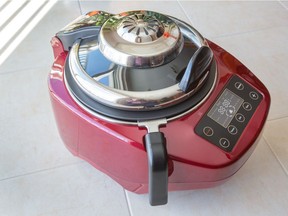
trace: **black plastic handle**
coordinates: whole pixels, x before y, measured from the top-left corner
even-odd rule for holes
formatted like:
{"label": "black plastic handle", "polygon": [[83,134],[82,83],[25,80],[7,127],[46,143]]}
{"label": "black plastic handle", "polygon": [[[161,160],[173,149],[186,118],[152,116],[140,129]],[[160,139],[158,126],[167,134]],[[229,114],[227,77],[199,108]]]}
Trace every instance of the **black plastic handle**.
{"label": "black plastic handle", "polygon": [[196,87],[201,79],[208,73],[209,73],[211,66],[212,66],[213,54],[210,48],[206,46],[203,46],[197,50],[191,58],[189,62],[182,78],[179,84],[179,88],[185,93]]}
{"label": "black plastic handle", "polygon": [[168,159],[166,147],[166,140],[164,134],[160,132],[153,132],[145,135],[145,140],[146,150],[148,155],[149,177],[149,197],[150,205],[154,206],[167,204],[168,200]]}
{"label": "black plastic handle", "polygon": [[99,33],[100,29],[104,22],[110,18],[113,14],[108,13],[104,11],[92,11],[84,15],[82,15],[73,21],[63,29],[56,34],[56,35],[61,41],[63,45],[64,49],[64,50],[69,51],[72,46],[77,39],[85,38],[93,36],[97,37]]}

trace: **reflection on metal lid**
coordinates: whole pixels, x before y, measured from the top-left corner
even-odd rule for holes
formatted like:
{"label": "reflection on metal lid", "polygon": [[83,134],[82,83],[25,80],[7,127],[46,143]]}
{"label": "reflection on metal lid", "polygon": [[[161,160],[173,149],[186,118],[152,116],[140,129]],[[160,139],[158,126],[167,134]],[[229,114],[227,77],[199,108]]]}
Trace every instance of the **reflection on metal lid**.
{"label": "reflection on metal lid", "polygon": [[131,11],[126,13],[113,16],[104,23],[99,34],[99,47],[104,56],[110,60],[122,66],[142,68],[155,67],[165,64],[177,57],[183,47],[183,37],[179,28],[174,21],[167,16],[159,13],[148,11]]}

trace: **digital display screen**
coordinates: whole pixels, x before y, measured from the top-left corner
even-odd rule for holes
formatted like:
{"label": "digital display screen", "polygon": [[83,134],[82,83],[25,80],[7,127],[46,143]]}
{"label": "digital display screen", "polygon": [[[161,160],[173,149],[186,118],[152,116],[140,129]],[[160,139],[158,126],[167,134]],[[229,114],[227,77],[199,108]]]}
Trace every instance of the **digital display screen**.
{"label": "digital display screen", "polygon": [[243,99],[226,88],[224,91],[210,110],[207,115],[216,122],[225,128],[227,128],[230,123],[241,106],[244,101]]}

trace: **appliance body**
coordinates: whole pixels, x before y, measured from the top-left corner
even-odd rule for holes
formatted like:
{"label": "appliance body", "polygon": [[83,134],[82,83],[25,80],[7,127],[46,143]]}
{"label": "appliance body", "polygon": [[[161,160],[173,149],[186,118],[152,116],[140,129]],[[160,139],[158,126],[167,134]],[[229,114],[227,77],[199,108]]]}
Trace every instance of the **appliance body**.
{"label": "appliance body", "polygon": [[[210,92],[199,104],[183,114],[169,120],[165,126],[159,129],[164,133],[167,141],[168,163],[168,191],[181,190],[186,190],[211,187],[218,185],[226,181],[240,169],[252,153],[256,146],[268,114],[270,103],[270,96],[268,90],[255,75],[234,57],[222,48],[207,39],[209,46],[213,52],[217,70],[217,74]],[[74,155],[84,159],[99,170],[105,173],[129,191],[141,194],[148,192],[148,166],[146,150],[143,139],[147,131],[136,124],[124,124],[108,121],[103,118],[99,118],[91,111],[75,102],[76,98],[70,94],[65,82],[65,63],[69,55],[65,50],[61,41],[56,36],[51,40],[55,58],[48,80],[49,89],[53,108],[59,132],[65,145]],[[229,101],[238,100],[237,110],[229,120],[230,124],[223,123],[220,117],[215,114],[215,110],[222,110],[221,105],[225,104],[225,96]],[[229,109],[224,111],[229,113]]]}

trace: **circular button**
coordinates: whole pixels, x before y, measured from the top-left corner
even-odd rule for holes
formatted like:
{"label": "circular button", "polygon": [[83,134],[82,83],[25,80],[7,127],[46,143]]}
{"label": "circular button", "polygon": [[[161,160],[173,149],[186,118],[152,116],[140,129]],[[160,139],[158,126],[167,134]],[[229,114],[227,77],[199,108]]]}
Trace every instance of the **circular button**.
{"label": "circular button", "polygon": [[237,121],[242,123],[243,122],[245,121],[245,118],[243,114],[239,113],[237,113],[235,117]]}
{"label": "circular button", "polygon": [[235,135],[239,132],[238,131],[237,127],[233,125],[229,125],[227,129],[230,134]]}
{"label": "circular button", "polygon": [[230,145],[230,141],[226,138],[221,138],[219,141],[220,146],[222,146],[224,148],[228,148]]}
{"label": "circular button", "polygon": [[226,115],[229,117],[232,117],[234,114],[236,110],[234,106],[230,105],[229,106],[226,111]]}
{"label": "circular button", "polygon": [[236,89],[241,90],[245,89],[244,88],[244,87],[243,83],[239,82],[236,82],[234,85]]}
{"label": "circular button", "polygon": [[245,101],[242,105],[243,108],[247,111],[251,111],[252,109],[252,105],[250,103],[246,102]]}
{"label": "circular button", "polygon": [[214,132],[212,128],[208,126],[207,126],[203,128],[203,132],[205,135],[210,137],[211,136],[215,133]]}
{"label": "circular button", "polygon": [[256,92],[252,91],[249,93],[250,98],[254,100],[258,100],[259,96]]}

